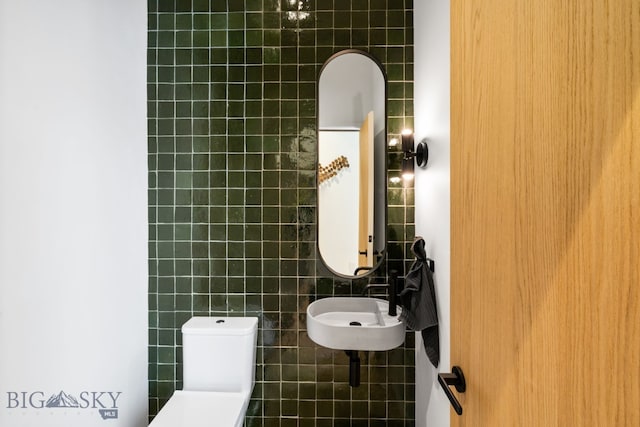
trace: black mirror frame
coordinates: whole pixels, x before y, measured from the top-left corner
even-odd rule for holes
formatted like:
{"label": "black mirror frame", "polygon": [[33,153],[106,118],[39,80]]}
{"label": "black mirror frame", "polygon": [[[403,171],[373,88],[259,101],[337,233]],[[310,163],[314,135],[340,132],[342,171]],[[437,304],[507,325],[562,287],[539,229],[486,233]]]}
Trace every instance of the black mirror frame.
{"label": "black mirror frame", "polygon": [[326,59],[319,71],[316,81],[316,167],[315,181],[316,195],[318,192],[319,185],[317,165],[319,157],[319,135],[320,129],[319,122],[320,116],[319,112],[320,104],[320,78],[324,70],[332,60],[340,56],[353,53],[362,55],[373,61],[378,67],[382,74],[384,81],[384,131],[385,135],[384,152],[384,184],[385,188],[384,195],[384,228],[385,232],[384,239],[384,245],[378,261],[372,268],[364,267],[359,267],[356,271],[362,268],[369,269],[366,273],[359,275],[347,275],[337,272],[328,265],[322,256],[319,245],[319,236],[320,232],[319,219],[319,201],[316,197],[316,247],[318,255],[322,265],[332,274],[337,277],[350,280],[363,278],[374,274],[383,264],[387,255],[388,215],[388,186],[387,184],[388,162],[388,77],[384,65],[375,56],[364,50],[349,48],[337,52]]}

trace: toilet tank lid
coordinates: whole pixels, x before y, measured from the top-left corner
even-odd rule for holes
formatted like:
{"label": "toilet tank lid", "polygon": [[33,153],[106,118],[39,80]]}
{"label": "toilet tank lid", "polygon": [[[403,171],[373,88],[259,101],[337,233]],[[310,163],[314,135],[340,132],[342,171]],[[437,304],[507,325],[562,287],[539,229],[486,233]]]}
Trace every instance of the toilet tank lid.
{"label": "toilet tank lid", "polygon": [[196,316],[188,320],[182,327],[182,334],[203,335],[247,335],[252,333],[256,330],[258,318],[254,317],[200,317]]}

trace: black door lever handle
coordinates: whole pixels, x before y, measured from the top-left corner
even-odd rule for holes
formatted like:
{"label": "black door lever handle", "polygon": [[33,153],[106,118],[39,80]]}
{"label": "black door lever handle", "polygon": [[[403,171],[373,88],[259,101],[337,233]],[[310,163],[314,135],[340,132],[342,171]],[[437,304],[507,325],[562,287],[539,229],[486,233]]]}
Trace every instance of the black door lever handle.
{"label": "black door lever handle", "polygon": [[466,391],[466,381],[462,369],[458,366],[452,366],[452,373],[440,373],[438,376],[438,381],[442,387],[456,413],[461,416],[463,410],[459,402],[448,386],[453,385],[458,392],[463,393]]}

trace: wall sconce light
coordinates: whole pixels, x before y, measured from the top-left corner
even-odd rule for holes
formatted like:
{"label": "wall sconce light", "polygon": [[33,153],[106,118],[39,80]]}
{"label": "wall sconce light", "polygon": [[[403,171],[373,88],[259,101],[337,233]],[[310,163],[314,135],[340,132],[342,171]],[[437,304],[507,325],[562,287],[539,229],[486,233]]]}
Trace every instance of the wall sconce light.
{"label": "wall sconce light", "polygon": [[425,140],[418,143],[414,150],[414,135],[412,131],[407,129],[402,132],[402,149],[404,156],[402,162],[402,178],[406,180],[411,180],[414,176],[414,158],[416,164],[420,167],[425,167],[428,159],[428,147]]}

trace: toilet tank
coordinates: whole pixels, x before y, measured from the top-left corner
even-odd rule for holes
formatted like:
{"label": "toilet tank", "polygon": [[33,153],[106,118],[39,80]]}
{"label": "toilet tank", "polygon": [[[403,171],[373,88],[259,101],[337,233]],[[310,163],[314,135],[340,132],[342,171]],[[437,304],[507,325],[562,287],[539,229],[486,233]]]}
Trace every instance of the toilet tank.
{"label": "toilet tank", "polygon": [[255,378],[257,327],[257,317],[193,317],[182,326],[183,346],[183,389],[189,391],[252,392]]}

